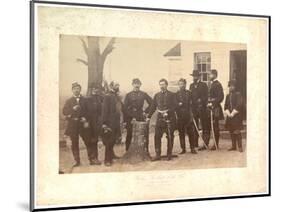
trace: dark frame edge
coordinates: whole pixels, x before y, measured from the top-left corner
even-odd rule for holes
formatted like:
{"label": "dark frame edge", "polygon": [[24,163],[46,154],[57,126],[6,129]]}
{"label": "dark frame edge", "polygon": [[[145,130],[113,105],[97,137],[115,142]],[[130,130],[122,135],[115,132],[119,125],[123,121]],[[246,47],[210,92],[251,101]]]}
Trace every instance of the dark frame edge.
{"label": "dark frame edge", "polygon": [[268,15],[246,14],[240,13],[232,13],[220,12],[202,11],[186,10],[178,9],[158,8],[150,7],[152,8],[146,7],[136,7],[132,6],[116,5],[104,5],[98,4],[84,3],[57,1],[31,0],[35,3],[44,4],[59,5],[76,6],[95,7],[101,8],[118,9],[140,10],[146,11],[163,12],[168,12],[187,13],[203,14],[208,15],[217,15],[236,16],[250,17],[259,18],[266,18],[271,17]]}
{"label": "dark frame edge", "polygon": [[107,204],[96,205],[76,206],[59,207],[47,208],[39,208],[32,210],[35,211],[48,211],[61,210],[80,209],[98,208],[107,207],[111,207],[130,206],[143,205],[160,204],[175,203],[194,202],[213,200],[237,199],[252,198],[263,197],[267,197],[272,196],[268,193],[263,193],[265,194],[246,195],[234,196],[214,197],[204,198],[190,199],[170,200],[151,201],[145,202],[146,201],[140,202],[121,203]]}
{"label": "dark frame edge", "polygon": [[271,16],[268,16],[268,117],[269,115],[268,120],[268,156],[268,193],[270,197],[271,195]]}
{"label": "dark frame edge", "polygon": [[[269,15],[242,14],[236,13],[212,12],[206,11],[180,10],[176,9],[154,8],[137,7],[114,5],[106,5],[94,4],[78,3],[47,1],[34,0],[30,0],[30,69],[30,211],[50,211],[57,210],[80,209],[108,207],[127,206],[155,204],[173,203],[190,202],[212,200],[237,199],[247,198],[266,197],[271,197],[271,16]],[[237,16],[259,18],[264,18],[268,20],[268,113],[269,117],[268,122],[268,193],[249,195],[226,196],[220,197],[214,197],[191,199],[169,200],[149,201],[135,202],[123,203],[105,204],[97,205],[75,206],[64,207],[42,208],[35,208],[34,180],[34,162],[35,164],[34,157],[34,87],[34,12],[35,4],[65,5],[70,6],[77,6],[94,7],[101,8],[122,9],[139,10],[150,11],[190,13],[199,14],[214,15]]]}
{"label": "dark frame edge", "polygon": [[30,157],[29,155],[30,163],[30,178],[29,203],[29,207],[30,211],[34,211],[35,209],[35,204],[34,200],[35,198],[34,189],[35,175],[34,162],[35,164],[34,158],[35,160],[34,153],[35,155],[34,148],[34,5],[34,1],[30,0],[29,5],[29,13],[30,29],[29,34],[30,32],[30,37],[29,42],[30,48],[29,52],[30,56],[29,66],[30,70],[29,76],[30,82],[29,88],[30,96],[30,103],[29,101],[30,107],[30,130],[29,134],[30,138],[30,149],[29,147],[30,153]]}

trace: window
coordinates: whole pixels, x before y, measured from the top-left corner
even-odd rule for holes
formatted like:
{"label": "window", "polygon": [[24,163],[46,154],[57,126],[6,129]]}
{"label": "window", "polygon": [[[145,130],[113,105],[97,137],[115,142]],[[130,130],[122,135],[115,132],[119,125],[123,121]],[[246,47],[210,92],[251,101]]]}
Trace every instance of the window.
{"label": "window", "polygon": [[210,71],[211,67],[211,53],[209,52],[201,52],[199,53],[194,53],[194,69],[195,69],[199,71],[201,75],[201,81],[206,82],[210,81],[209,80],[208,72]]}

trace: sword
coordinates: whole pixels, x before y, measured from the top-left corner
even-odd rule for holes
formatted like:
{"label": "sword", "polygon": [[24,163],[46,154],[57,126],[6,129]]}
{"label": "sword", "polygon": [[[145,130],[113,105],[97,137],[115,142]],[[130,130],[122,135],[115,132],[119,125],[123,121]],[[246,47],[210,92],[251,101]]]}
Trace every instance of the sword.
{"label": "sword", "polygon": [[211,114],[211,128],[212,134],[214,141],[216,150],[218,150],[218,149],[215,136],[214,130],[213,115],[213,111],[212,108],[210,112]]}
{"label": "sword", "polygon": [[204,140],[202,136],[201,137],[201,133],[200,133],[196,123],[193,117],[193,122],[196,130],[200,138],[203,142],[203,144],[205,147],[205,148],[209,150],[209,147],[206,145]]}

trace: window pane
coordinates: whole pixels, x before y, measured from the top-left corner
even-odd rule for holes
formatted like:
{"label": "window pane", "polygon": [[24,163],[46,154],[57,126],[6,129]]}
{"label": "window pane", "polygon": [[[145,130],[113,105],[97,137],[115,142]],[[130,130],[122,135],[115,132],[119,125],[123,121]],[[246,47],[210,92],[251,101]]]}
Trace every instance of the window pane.
{"label": "window pane", "polygon": [[200,73],[201,71],[201,64],[197,64],[197,69]]}
{"label": "window pane", "polygon": [[203,74],[203,79],[201,80],[206,81],[208,80],[208,74],[206,73]]}
{"label": "window pane", "polygon": [[212,65],[208,64],[206,66],[206,70],[208,73],[211,69],[211,66]]}
{"label": "window pane", "polygon": [[211,67],[211,56],[210,52],[200,52],[198,53],[194,53],[194,68],[198,70],[202,75],[201,76],[201,80],[207,82],[208,80],[208,74],[206,74],[210,71]]}
{"label": "window pane", "polygon": [[202,72],[206,72],[206,64],[202,64]]}
{"label": "window pane", "polygon": [[201,59],[202,63],[206,63],[207,62],[206,57],[207,56],[202,56],[202,61]]}

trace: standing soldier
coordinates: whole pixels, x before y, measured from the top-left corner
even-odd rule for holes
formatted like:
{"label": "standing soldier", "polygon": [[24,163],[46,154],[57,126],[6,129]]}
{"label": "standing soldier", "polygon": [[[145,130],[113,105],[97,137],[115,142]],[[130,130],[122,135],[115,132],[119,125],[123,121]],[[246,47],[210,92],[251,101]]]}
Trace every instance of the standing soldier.
{"label": "standing soldier", "polygon": [[[192,110],[194,119],[197,126],[199,129],[199,122],[201,125],[201,127],[203,131],[203,137],[204,141],[208,146],[208,143],[209,139],[207,139],[208,135],[207,114],[206,109],[207,111],[208,93],[208,88],[207,84],[201,81],[200,78],[200,74],[198,70],[193,70],[193,73],[190,75],[193,76],[193,82],[190,86],[191,95],[192,99]],[[195,147],[198,147],[198,142],[199,132],[195,132]],[[207,148],[203,146],[199,148],[199,150],[203,150]]]}
{"label": "standing soldier", "polygon": [[155,129],[155,145],[156,157],[152,160],[156,161],[157,160],[161,160],[161,139],[164,133],[166,133],[168,141],[167,144],[167,160],[171,160],[172,158],[172,154],[174,134],[175,126],[176,122],[175,109],[176,105],[175,94],[167,90],[168,85],[168,81],[165,79],[161,79],[159,82],[160,87],[161,91],[155,94],[151,107],[148,117],[148,121],[156,110],[157,110],[157,117]]}
{"label": "standing soldier", "polygon": [[177,120],[179,135],[180,141],[180,145],[182,150],[180,154],[184,154],[186,153],[185,134],[186,132],[188,136],[191,152],[193,154],[197,154],[194,144],[194,127],[192,119],[193,119],[191,104],[191,94],[189,90],[186,90],[186,80],[182,78],[181,78],[178,83],[179,87],[179,91],[175,94],[176,96],[176,103],[177,101],[176,110]]}
{"label": "standing soldier", "polygon": [[106,166],[111,166],[114,158],[115,157],[114,150],[113,151],[114,144],[119,134],[120,126],[120,119],[122,110],[122,106],[120,100],[118,96],[119,88],[119,84],[116,82],[112,81],[109,85],[110,90],[109,91],[104,97],[102,107],[102,114],[101,112],[102,120],[102,136],[103,142],[105,146],[105,161],[104,161]]}
{"label": "standing soldier", "polygon": [[236,81],[234,80],[230,80],[228,84],[229,89],[229,93],[226,97],[224,109],[225,109],[226,119],[226,124],[225,122],[226,129],[228,129],[229,130],[232,142],[232,147],[228,150],[231,151],[235,151],[237,148],[237,143],[239,152],[243,152],[242,143],[242,138],[240,130],[242,130],[243,126],[243,120],[242,116],[243,108],[243,101],[242,97],[240,93],[236,91]]}
{"label": "standing soldier", "polygon": [[72,88],[73,96],[67,100],[63,108],[63,115],[67,116],[68,121],[67,128],[65,134],[69,136],[70,136],[71,141],[72,143],[71,147],[74,158],[76,162],[74,165],[74,167],[80,166],[80,162],[79,141],[79,135],[81,136],[86,146],[89,160],[91,164],[92,159],[92,155],[90,143],[90,137],[89,124],[87,119],[86,102],[87,100],[80,94],[81,92],[81,85],[76,82],[72,84]]}
{"label": "standing soldier", "polygon": [[[141,85],[141,81],[137,78],[132,80],[133,91],[129,92],[126,96],[124,102],[124,121],[126,124],[127,133],[126,140],[126,151],[128,150],[132,139],[132,125],[131,121],[134,119],[137,121],[145,121],[146,118],[150,107],[152,102],[152,98],[146,93],[140,90]],[[149,135],[148,131],[146,135],[145,151],[147,151],[148,153]],[[144,108],[143,110],[145,101],[148,105],[145,109]]]}
{"label": "standing soldier", "polygon": [[[207,143],[209,143],[211,129],[213,128],[214,137],[216,144],[210,149],[212,150],[216,150],[216,146],[218,149],[219,145],[219,139],[220,135],[219,126],[219,120],[225,119],[224,118],[222,109],[221,104],[224,98],[224,94],[222,85],[221,84],[217,79],[218,74],[216,69],[212,69],[209,74],[210,82],[208,100],[208,105],[207,103],[208,111],[208,132]],[[211,123],[213,123],[213,126],[211,126]],[[210,119],[213,118],[213,120]]]}
{"label": "standing soldier", "polygon": [[96,85],[93,85],[91,95],[88,99],[87,104],[87,111],[89,119],[90,128],[91,134],[91,142],[90,144],[92,152],[92,158],[91,165],[101,165],[101,163],[98,159],[98,139],[100,134],[101,128],[101,114],[102,104],[103,98],[100,92],[100,87]]}

